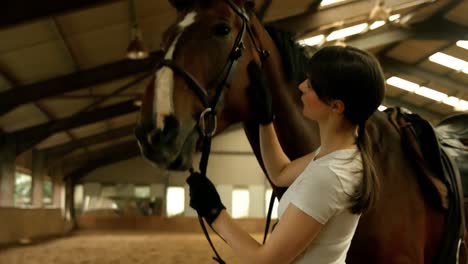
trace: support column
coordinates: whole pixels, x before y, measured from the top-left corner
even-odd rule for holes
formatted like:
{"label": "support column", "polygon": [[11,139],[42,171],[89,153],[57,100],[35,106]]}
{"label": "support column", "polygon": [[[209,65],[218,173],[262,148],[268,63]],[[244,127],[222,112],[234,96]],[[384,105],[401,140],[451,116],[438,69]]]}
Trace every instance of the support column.
{"label": "support column", "polygon": [[150,187],[150,198],[153,204],[152,206],[153,214],[153,215],[157,215],[160,216],[164,215],[163,208],[165,208],[164,204],[166,192],[164,184],[151,184]]}
{"label": "support column", "polygon": [[83,186],[83,195],[84,199],[83,204],[83,211],[85,211],[95,209],[99,207],[99,203],[101,195],[101,184],[99,183],[84,183]]}
{"label": "support column", "polygon": [[16,143],[14,138],[4,135],[0,135],[0,207],[14,207],[15,175]]}
{"label": "support column", "polygon": [[64,188],[63,174],[58,166],[56,166],[49,169],[49,175],[50,175],[52,179],[53,189],[52,202],[52,206],[56,208],[61,208],[62,205],[61,196],[62,189]]}
{"label": "support column", "polygon": [[249,199],[250,203],[249,208],[249,217],[258,218],[264,218],[265,216],[265,187],[261,185],[252,185],[250,186],[249,187],[249,193],[250,197]]}
{"label": "support column", "polygon": [[72,180],[70,176],[65,179],[65,206],[64,204],[65,212],[65,219],[73,222],[75,221],[74,194],[74,185],[73,178]]}
{"label": "support column", "polygon": [[33,150],[32,159],[32,206],[38,208],[43,207],[43,182],[45,174],[46,162],[45,156],[43,152],[35,150]]}

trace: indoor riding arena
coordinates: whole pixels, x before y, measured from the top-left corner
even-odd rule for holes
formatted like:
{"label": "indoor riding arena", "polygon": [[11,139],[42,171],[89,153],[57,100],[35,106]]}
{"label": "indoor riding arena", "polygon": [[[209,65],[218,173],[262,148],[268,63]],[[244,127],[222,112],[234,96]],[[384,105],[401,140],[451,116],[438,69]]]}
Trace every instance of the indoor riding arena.
{"label": "indoor riding arena", "polygon": [[[205,227],[217,253],[212,248],[203,231],[197,213],[190,205],[189,187],[186,182],[190,168],[203,173],[213,182],[229,215],[261,245],[278,222],[278,200],[286,190],[273,185],[263,169],[257,125],[251,126],[257,105],[251,103],[246,90],[252,87],[246,72],[248,61],[261,59],[264,74],[272,88],[273,94],[274,121],[281,145],[291,160],[311,152],[320,145],[304,139],[318,134],[316,124],[299,125],[302,107],[297,86],[306,76],[288,79],[300,69],[298,56],[307,59],[323,47],[335,45],[357,47],[374,55],[382,66],[386,84],[385,98],[367,127],[381,168],[382,194],[374,210],[362,215],[345,263],[384,263],[445,264],[466,263],[465,228],[465,201],[468,187],[468,0],[145,0],[105,0],[42,1],[8,0],[3,2],[0,14],[0,264],[89,264],[216,263],[216,253],[227,263],[243,263],[225,241],[205,223]],[[406,261],[396,261],[395,252],[407,252]],[[417,261],[412,252],[419,252]]]}

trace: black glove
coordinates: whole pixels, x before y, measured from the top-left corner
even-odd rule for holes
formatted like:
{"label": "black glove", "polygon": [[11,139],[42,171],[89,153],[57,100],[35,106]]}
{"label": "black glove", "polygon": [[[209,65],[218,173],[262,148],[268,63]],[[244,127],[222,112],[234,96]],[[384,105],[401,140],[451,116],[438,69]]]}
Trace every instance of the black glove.
{"label": "black glove", "polygon": [[198,214],[205,218],[209,225],[211,225],[219,215],[225,207],[222,203],[219,195],[214,185],[208,178],[203,176],[197,172],[192,172],[190,176],[186,180],[189,186],[190,196],[190,206],[198,212]]}
{"label": "black glove", "polygon": [[256,121],[260,124],[265,125],[269,124],[273,121],[273,117],[272,100],[270,92],[267,81],[265,77],[261,68],[253,61],[251,61],[247,68],[251,83],[250,92],[250,103],[254,110],[253,115]]}

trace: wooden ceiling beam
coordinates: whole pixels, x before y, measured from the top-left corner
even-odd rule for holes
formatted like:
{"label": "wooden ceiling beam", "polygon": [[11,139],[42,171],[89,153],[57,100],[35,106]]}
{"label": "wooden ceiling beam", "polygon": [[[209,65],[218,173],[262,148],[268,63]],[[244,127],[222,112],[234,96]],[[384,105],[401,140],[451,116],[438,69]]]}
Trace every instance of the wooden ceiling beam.
{"label": "wooden ceiling beam", "polygon": [[405,40],[415,35],[414,31],[406,29],[396,28],[394,29],[390,29],[385,31],[373,32],[366,33],[361,35],[357,36],[349,41],[346,42],[348,45],[367,50],[373,48],[387,45]]}
{"label": "wooden ceiling beam", "polygon": [[379,59],[380,62],[384,71],[393,74],[403,74],[412,75],[424,80],[438,83],[438,84],[442,85],[451,90],[463,93],[468,93],[468,86],[462,83],[437,74],[420,68],[415,67],[412,65],[407,64],[385,56],[380,56]]}
{"label": "wooden ceiling beam", "polygon": [[139,107],[135,105],[134,99],[109,106],[101,108],[88,112],[77,114],[61,119],[52,121],[42,124],[17,131],[10,134],[16,139],[16,155],[19,155],[53,134],[66,130],[94,123],[115,117],[137,111]]}
{"label": "wooden ceiling beam", "polygon": [[71,1],[55,0],[43,0],[39,1],[21,0],[16,0],[12,1],[3,1],[1,5],[2,7],[2,11],[0,17],[0,28],[4,28],[13,26],[17,24],[34,21],[52,16],[64,14],[74,11],[120,1],[122,0],[75,0]]}
{"label": "wooden ceiling beam", "polygon": [[399,106],[407,109],[414,113],[415,113],[426,119],[437,119],[437,121],[439,121],[444,117],[442,114],[435,112],[423,107],[417,106],[413,104],[404,101],[399,98],[392,97],[388,96],[385,96],[383,104],[388,107],[397,106]]}
{"label": "wooden ceiling beam", "polygon": [[147,72],[153,69],[158,61],[163,55],[161,51],[157,51],[152,53],[147,59],[141,60],[130,60],[126,59],[104,65],[91,69],[78,72],[33,84],[15,87],[6,91],[0,93],[0,116],[18,106],[29,103],[49,97],[55,96],[89,87],[100,83],[107,82],[117,79],[126,77],[143,72]]}
{"label": "wooden ceiling beam", "polygon": [[468,27],[463,26],[446,20],[437,18],[438,19],[432,19],[418,23],[407,28],[400,27],[397,25],[391,27],[386,30],[382,31],[369,32],[351,37],[346,43],[349,45],[364,49],[368,49],[400,42],[407,39],[423,39],[455,41],[468,38]]}
{"label": "wooden ceiling beam", "polygon": [[141,154],[136,141],[129,141],[124,143],[105,148],[98,151],[92,152],[88,155],[84,155],[75,157],[71,157],[70,159],[63,162],[63,168],[72,168],[67,172],[65,173],[66,177],[71,177],[75,183],[80,181],[87,174],[92,171],[100,167],[115,163],[132,158],[137,157]]}
{"label": "wooden ceiling beam", "polygon": [[424,21],[415,25],[414,31],[418,39],[441,39],[455,41],[468,38],[468,27],[455,23],[443,18],[436,17]]}
{"label": "wooden ceiling beam", "polygon": [[[321,26],[330,25],[340,21],[344,21],[361,17],[363,18],[368,17],[375,5],[375,1],[352,1],[352,2],[324,9],[317,12],[313,10],[294,16],[289,17],[272,22],[270,24],[283,30],[294,32],[299,36],[305,33],[316,30]],[[408,3],[408,0],[387,0],[385,3],[387,7],[394,8]]]}
{"label": "wooden ceiling beam", "polygon": [[134,124],[110,130],[94,135],[82,138],[60,145],[48,148],[41,149],[50,159],[54,159],[62,157],[75,150],[80,148],[87,147],[109,141],[132,135],[134,130],[135,126]]}

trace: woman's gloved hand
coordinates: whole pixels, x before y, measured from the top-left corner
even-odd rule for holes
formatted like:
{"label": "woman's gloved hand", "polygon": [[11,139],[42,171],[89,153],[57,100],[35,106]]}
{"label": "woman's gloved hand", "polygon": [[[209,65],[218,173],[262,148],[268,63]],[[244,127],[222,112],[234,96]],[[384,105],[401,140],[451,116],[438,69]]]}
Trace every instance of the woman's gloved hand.
{"label": "woman's gloved hand", "polygon": [[192,172],[186,181],[189,186],[190,198],[190,206],[198,212],[198,214],[205,218],[205,219],[210,226],[219,215],[225,207],[222,203],[219,195],[214,185],[208,178],[203,176],[197,172]]}

